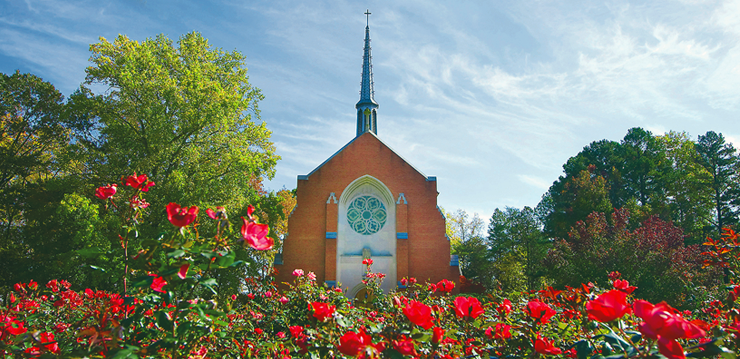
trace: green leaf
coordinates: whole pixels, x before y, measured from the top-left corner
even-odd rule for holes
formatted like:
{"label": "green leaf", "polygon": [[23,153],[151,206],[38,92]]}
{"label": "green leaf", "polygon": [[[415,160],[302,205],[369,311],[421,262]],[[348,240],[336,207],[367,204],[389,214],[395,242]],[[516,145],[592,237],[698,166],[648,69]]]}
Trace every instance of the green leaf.
{"label": "green leaf", "polygon": [[583,359],[588,358],[591,353],[593,353],[594,349],[590,342],[584,339],[583,339],[574,343],[571,347],[576,349],[578,359]]}
{"label": "green leaf", "polygon": [[383,353],[385,358],[396,359],[404,359],[404,356],[399,352],[394,349],[386,349]]}
{"label": "green leaf", "polygon": [[178,258],[182,256],[186,253],[185,251],[181,249],[177,249],[166,254],[167,258]]}
{"label": "green leaf", "polygon": [[111,359],[136,359],[140,357],[134,353],[140,348],[136,347],[127,345],[125,349],[122,349],[118,351],[113,351],[109,353]]}
{"label": "green leaf", "polygon": [[140,276],[142,277],[138,277],[133,280],[132,281],[132,287],[139,287],[150,286],[152,283],[154,277],[148,276]]}
{"label": "green leaf", "polygon": [[98,270],[104,272],[105,272],[107,271],[103,268],[96,266],[92,265],[88,265],[93,269]]}
{"label": "green leaf", "polygon": [[413,335],[412,336],[413,339],[416,340],[420,341],[425,343],[430,341],[431,339],[431,335],[428,335],[430,334],[424,332],[420,332]]}
{"label": "green leaf", "polygon": [[709,357],[715,357],[720,354],[724,358],[735,358],[736,354],[730,350],[724,347],[715,344],[720,341],[712,341],[710,342],[704,343],[685,349],[689,351],[695,350],[701,348],[701,351],[693,352],[686,355],[688,357],[698,358]]}
{"label": "green leaf", "polygon": [[186,332],[187,334],[192,326],[193,325],[189,322],[185,322],[182,324],[178,325],[176,331],[179,337],[180,336],[185,336]]}
{"label": "green leaf", "polygon": [[234,263],[235,259],[235,254],[234,252],[230,252],[226,254],[226,255],[218,257],[217,261],[216,259],[216,264],[221,267],[229,267]]}
{"label": "green leaf", "polygon": [[215,286],[218,284],[217,281],[213,278],[209,278],[198,282],[202,285],[207,286]]}
{"label": "green leaf", "polygon": [[168,331],[172,330],[173,326],[173,323],[169,318],[166,312],[164,311],[157,311],[156,314],[157,321],[157,325],[161,328]]}
{"label": "green leaf", "polygon": [[337,315],[336,317],[336,321],[339,326],[342,327],[346,328],[350,326],[352,324],[351,322],[349,323],[345,320],[344,316]]}
{"label": "green leaf", "polygon": [[218,284],[214,278],[210,278],[199,282],[199,284],[207,288],[215,295],[217,295],[218,294],[214,288],[213,287],[213,286],[217,286]]}

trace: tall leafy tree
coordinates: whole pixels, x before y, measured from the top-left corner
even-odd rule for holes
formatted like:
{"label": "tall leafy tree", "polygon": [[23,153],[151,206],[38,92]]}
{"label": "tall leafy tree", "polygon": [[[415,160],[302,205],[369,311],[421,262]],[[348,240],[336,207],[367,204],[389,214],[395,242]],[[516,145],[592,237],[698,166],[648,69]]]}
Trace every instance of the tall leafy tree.
{"label": "tall leafy tree", "polygon": [[[563,179],[562,186],[556,182],[551,188],[549,194],[552,198],[551,212],[546,215],[545,228],[550,236],[560,238],[566,238],[571,228],[577,221],[585,219],[592,212],[611,213],[613,206],[609,198],[610,187],[606,179],[595,173],[596,169],[592,166],[587,170],[583,170],[575,176]],[[563,187],[561,191],[553,190],[557,187]]]}
{"label": "tall leafy tree", "polygon": [[446,219],[446,233],[450,241],[452,254],[458,255],[459,265],[463,275],[468,279],[473,281],[485,283],[488,277],[489,265],[486,255],[486,248],[482,235],[484,227],[484,223],[477,213],[471,217],[466,211],[458,209],[456,212],[446,212],[442,210]]}
{"label": "tall leafy tree", "polygon": [[695,144],[687,133],[671,131],[662,136],[658,136],[657,140],[661,142],[666,154],[666,157],[673,169],[667,173],[664,183],[666,199],[670,214],[669,219],[683,230],[686,244],[698,244],[703,242],[707,236],[713,235],[710,231],[712,227],[713,192],[711,188],[705,184],[706,180],[710,175],[706,169],[698,163],[699,159]]}
{"label": "tall leafy tree", "polygon": [[[491,217],[488,229],[488,235],[486,243],[488,247],[489,260],[493,263],[494,273],[504,289],[508,291],[517,290],[533,290],[538,288],[540,280],[545,273],[542,263],[551,243],[542,231],[542,225],[533,209],[526,207],[519,209],[508,207],[504,210],[496,209]],[[524,278],[524,282],[511,276],[512,272],[522,271],[519,276]]]}
{"label": "tall leafy tree", "polygon": [[622,207],[628,200],[629,196],[623,176],[625,162],[623,146],[620,142],[605,140],[595,141],[585,147],[577,155],[570,158],[563,166],[565,176],[561,176],[558,181],[555,182],[553,190],[562,190],[569,179],[580,175],[582,171],[590,171],[592,175],[602,177],[608,185],[609,189],[609,201],[616,207]]}
{"label": "tall leafy tree", "polygon": [[[635,216],[645,219],[655,214],[665,219],[671,219],[670,199],[666,192],[667,182],[673,175],[674,168],[666,153],[665,143],[657,138],[649,131],[637,127],[629,129],[621,142],[603,140],[593,142],[575,156],[570,158],[563,167],[565,174],[553,183],[545,197],[546,201],[540,207],[548,211],[545,215],[545,226],[548,234],[554,237],[566,238],[569,230],[578,221],[584,220],[591,212],[596,211],[609,214],[615,208],[629,207]],[[587,183],[584,176],[585,170],[589,173],[592,188],[601,190],[585,191]],[[593,198],[594,193],[602,193],[606,189],[606,200]]]}
{"label": "tall leafy tree", "polygon": [[664,203],[665,178],[670,170],[670,165],[665,156],[665,150],[662,146],[662,142],[658,141],[651,132],[638,127],[629,129],[621,143],[622,157],[624,161],[622,175],[625,184],[625,188],[630,197],[634,198],[643,206],[651,205],[659,207]]}
{"label": "tall leafy tree", "polygon": [[[139,42],[120,35],[112,43],[103,38],[90,47],[92,65],[86,69],[86,83],[71,98],[72,108],[81,109],[80,118],[87,119],[99,136],[88,143],[92,148],[91,175],[100,184],[118,181],[122,175],[135,172],[148,174],[158,187],[149,197],[154,211],[161,212],[166,202],[173,201],[188,205],[229,205],[233,208],[242,208],[247,201],[256,199],[253,181],[272,176],[278,157],[270,140],[270,132],[260,120],[257,104],[263,97],[260,91],[249,83],[243,55],[237,51],[229,52],[213,47],[199,33],[193,32],[183,36],[175,43],[163,35]],[[89,89],[90,85],[105,86],[103,94],[96,95]]]}
{"label": "tall leafy tree", "polygon": [[70,139],[70,131],[63,121],[64,96],[49,83],[33,75],[16,72],[12,75],[0,74],[0,189],[5,190],[13,185],[51,176],[62,170],[63,163],[62,153]]}
{"label": "tall leafy tree", "polygon": [[[230,219],[237,224],[239,216],[246,216],[247,204],[254,204],[270,214],[275,200],[261,198],[262,179],[272,177],[278,157],[266,126],[259,118],[258,103],[263,97],[260,91],[249,83],[244,55],[236,51],[226,51],[213,47],[197,31],[182,36],[175,42],[162,35],[139,42],[120,35],[112,43],[103,38],[90,47],[91,56],[85,83],[71,97],[68,106],[73,117],[86,128],[89,135],[81,139],[88,151],[87,165],[89,182],[95,184],[86,190],[91,194],[93,187],[120,181],[122,176],[134,173],[147,174],[155,184],[145,198],[152,204],[148,209],[152,214],[138,226],[139,236],[135,236],[129,246],[135,253],[138,238],[153,236],[171,227],[166,218],[164,208],[170,202],[205,208],[225,207]],[[116,218],[104,209],[101,213],[101,228],[111,228],[104,234],[110,243],[99,247],[103,257],[118,258],[122,254],[117,235]],[[225,272],[218,283],[235,293],[245,273],[259,271],[263,262],[249,260],[247,251],[236,251],[240,258],[254,265]],[[117,261],[111,260],[102,265],[90,264],[105,269],[111,281],[121,277]],[[201,231],[213,230],[213,224],[204,218]],[[105,89],[97,94],[92,91],[93,86]],[[120,289],[120,279],[114,285]],[[99,260],[98,255],[89,260]]]}
{"label": "tall leafy tree", "polygon": [[712,199],[714,216],[713,221],[717,237],[720,238],[722,228],[737,223],[737,209],[740,204],[740,159],[731,143],[727,143],[722,134],[709,131],[704,135],[700,135],[696,144],[696,150],[698,154],[698,163],[709,173],[703,183],[712,190]]}
{"label": "tall leafy tree", "polygon": [[[71,193],[77,184],[78,170],[71,141],[75,128],[65,115],[64,96],[51,84],[34,75],[16,72],[10,75],[0,73],[0,259],[0,287],[12,285],[16,280],[28,280],[43,262],[39,261],[39,254],[54,247],[53,232],[57,227],[43,227],[49,216],[36,216],[41,212],[51,216],[66,193]],[[35,232],[40,228],[46,229],[38,237]],[[67,243],[61,245],[62,250],[68,248]],[[48,266],[52,270],[58,267]]]}

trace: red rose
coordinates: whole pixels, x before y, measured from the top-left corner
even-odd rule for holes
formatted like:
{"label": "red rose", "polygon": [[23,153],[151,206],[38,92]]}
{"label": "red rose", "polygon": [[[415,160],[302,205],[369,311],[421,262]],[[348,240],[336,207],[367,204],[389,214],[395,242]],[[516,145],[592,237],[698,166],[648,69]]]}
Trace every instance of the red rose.
{"label": "red rose", "polygon": [[314,312],[313,315],[317,320],[324,322],[328,318],[332,316],[335,311],[336,307],[327,303],[319,302],[314,302],[310,304]]}
{"label": "red rose", "polygon": [[549,322],[549,319],[553,317],[557,312],[551,308],[546,304],[537,300],[533,300],[528,303],[525,311],[534,319],[541,324],[545,324]]}
{"label": "red rose", "polygon": [[407,304],[403,309],[403,312],[410,321],[415,324],[420,326],[426,330],[427,330],[433,326],[432,317],[431,313],[432,311],[430,307],[418,301],[410,300]]}
{"label": "red rose", "polygon": [[622,291],[628,294],[630,294],[635,290],[638,288],[634,286],[629,286],[629,282],[627,280],[617,279],[618,280],[614,280],[613,284],[614,288]]}
{"label": "red rose", "polygon": [[631,309],[626,300],[627,293],[618,290],[611,290],[601,295],[594,300],[587,303],[586,308],[588,315],[588,319],[595,320],[602,322],[609,322],[622,317],[626,314],[631,313]]}
{"label": "red rose", "polygon": [[153,291],[164,293],[165,291],[161,288],[167,284],[168,284],[163,277],[155,275],[156,274],[152,274],[149,276],[155,276],[150,287]]}
{"label": "red rose", "polygon": [[197,206],[187,207],[182,207],[176,203],[170,202],[166,207],[168,219],[171,223],[177,227],[184,227],[194,222],[197,216],[199,210]]}
{"label": "red rose", "polygon": [[643,300],[637,300],[634,304],[634,313],[645,321],[639,324],[639,330],[645,337],[658,340],[659,348],[660,353],[669,358],[679,358],[683,357],[683,349],[679,343],[674,340],[679,338],[692,339],[704,337],[706,333],[702,328],[680,316],[677,310],[671,307],[664,302],[655,305]]}
{"label": "red rose", "polygon": [[455,283],[446,279],[442,280],[436,284],[435,290],[438,291],[446,293],[450,293],[454,288],[455,287]]}
{"label": "red rose", "polygon": [[636,315],[645,321],[640,324],[639,330],[647,337],[653,339],[664,339],[673,340],[678,338],[693,339],[702,337],[706,335],[705,331],[694,323],[688,321],[679,315],[677,311],[664,302],[655,305],[643,300],[639,300],[634,303],[634,310]]}
{"label": "red rose", "polygon": [[4,336],[3,331],[11,335],[17,335],[22,334],[27,332],[27,328],[24,327],[24,322],[15,320],[15,317],[10,316],[5,314],[4,318],[0,318],[0,328],[4,328],[0,333],[0,339],[5,339]]}
{"label": "red rose", "polygon": [[469,318],[476,319],[480,315],[484,313],[484,310],[481,305],[478,299],[473,297],[465,297],[459,296],[454,301],[455,311],[456,315],[460,318],[471,317]]}
{"label": "red rose", "polygon": [[661,338],[658,343],[659,352],[669,359],[686,359],[685,355],[684,350],[680,343],[675,340],[669,340]]}
{"label": "red rose", "polygon": [[292,336],[296,338],[300,338],[304,336],[303,332],[304,328],[301,326],[290,326],[289,329],[291,333]]}
{"label": "red rose", "polygon": [[445,332],[446,331],[442,328],[438,327],[434,327],[432,330],[433,334],[432,337],[432,341],[434,344],[438,344],[443,337]]}
{"label": "red rose", "polygon": [[226,219],[226,215],[225,208],[221,206],[217,206],[215,211],[209,208],[206,210],[206,214],[211,218],[215,220],[217,220],[222,217]]}
{"label": "red rose", "polygon": [[184,280],[187,276],[187,273],[189,269],[190,264],[188,263],[181,266],[178,272],[178,277]]}
{"label": "red rose", "polygon": [[546,355],[558,355],[562,353],[561,349],[554,346],[552,341],[551,341],[546,338],[541,338],[538,333],[535,343],[534,342],[535,347],[535,351],[541,354]]}
{"label": "red rose", "polygon": [[490,339],[494,339],[493,338],[505,340],[510,339],[512,336],[511,331],[510,333],[511,326],[503,323],[497,323],[495,327],[496,328],[488,327],[485,332],[486,336]]}
{"label": "red rose", "polygon": [[349,331],[341,337],[340,336],[338,350],[343,354],[355,357],[369,350],[379,354],[384,349],[384,345],[381,343],[374,345],[372,343],[371,337],[360,330],[359,332]]}
{"label": "red rose", "polygon": [[113,197],[117,191],[117,185],[115,184],[110,184],[110,185],[99,187],[95,190],[95,196],[99,198],[100,199],[105,200]]}
{"label": "red rose", "polygon": [[504,299],[504,300],[497,308],[497,310],[501,316],[505,316],[509,314],[512,310],[512,304],[510,300],[508,299]]}
{"label": "red rose", "polygon": [[154,182],[148,180],[147,174],[144,174],[137,176],[135,172],[134,175],[127,177],[124,184],[130,186],[136,189],[140,189],[143,192],[147,192],[149,188],[155,184]]}
{"label": "red rose", "polygon": [[393,340],[393,348],[397,351],[402,355],[417,356],[419,355],[415,349],[414,340],[402,336],[399,341]]}
{"label": "red rose", "polygon": [[242,217],[243,225],[241,228],[242,239],[253,248],[257,250],[268,250],[272,248],[274,244],[273,239],[267,237],[269,230],[269,226],[265,224],[257,224]]}

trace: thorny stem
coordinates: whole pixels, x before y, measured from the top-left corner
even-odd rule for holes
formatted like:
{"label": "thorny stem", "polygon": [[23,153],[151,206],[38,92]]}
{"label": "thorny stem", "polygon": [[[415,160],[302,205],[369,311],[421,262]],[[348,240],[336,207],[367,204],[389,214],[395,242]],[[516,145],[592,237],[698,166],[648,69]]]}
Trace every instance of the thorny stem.
{"label": "thorny stem", "polygon": [[638,352],[641,357],[643,354],[639,347],[636,344],[632,342],[631,338],[625,333],[621,326],[618,325],[617,327],[622,335],[630,345],[632,345],[634,349]]}

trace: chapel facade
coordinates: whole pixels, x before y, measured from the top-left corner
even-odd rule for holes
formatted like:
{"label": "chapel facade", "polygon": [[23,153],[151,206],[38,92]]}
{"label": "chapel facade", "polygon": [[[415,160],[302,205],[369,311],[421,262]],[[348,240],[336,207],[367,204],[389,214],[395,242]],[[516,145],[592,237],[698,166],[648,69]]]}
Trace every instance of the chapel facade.
{"label": "chapel facade", "polygon": [[377,134],[377,112],[379,105],[375,102],[369,29],[368,24],[365,33],[360,99],[356,106],[357,136],[307,175],[299,175],[297,181],[297,204],[288,221],[288,233],[283,244],[282,253],[276,256],[277,283],[292,282],[294,269],[315,272],[318,282],[341,287],[349,298],[353,298],[363,291],[364,258],[373,259],[373,272],[386,274],[381,288],[386,292],[397,287],[403,277],[414,277],[420,282],[428,281],[436,283],[444,278],[457,283],[460,275],[456,256],[450,256],[450,243],[445,230],[445,219],[437,204],[436,177],[427,176],[415,168],[382,141]]}

